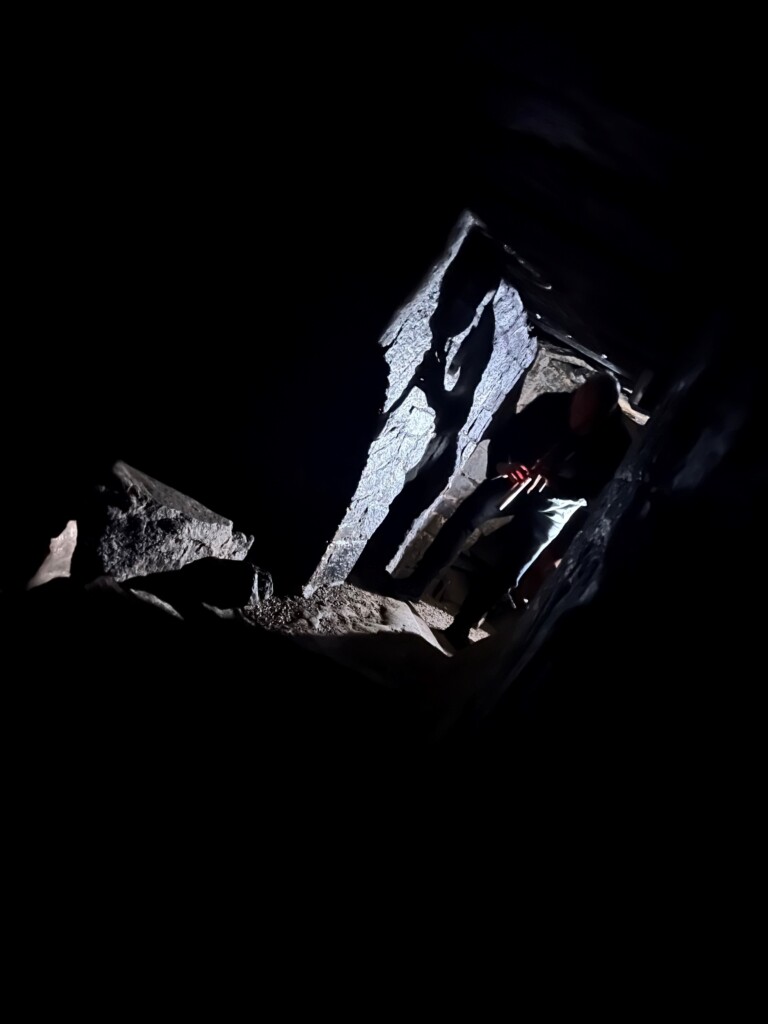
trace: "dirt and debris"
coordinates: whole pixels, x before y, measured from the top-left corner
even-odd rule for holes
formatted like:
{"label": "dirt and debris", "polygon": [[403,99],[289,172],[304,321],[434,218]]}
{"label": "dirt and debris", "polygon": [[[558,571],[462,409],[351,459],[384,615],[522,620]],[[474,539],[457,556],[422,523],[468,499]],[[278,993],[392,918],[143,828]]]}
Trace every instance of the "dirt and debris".
{"label": "dirt and debris", "polygon": [[[419,601],[412,606],[431,629],[441,631],[446,629],[453,620],[453,615],[437,605],[426,601]],[[474,642],[483,639],[489,635],[485,629],[470,629],[470,637]]]}
{"label": "dirt and debris", "polygon": [[[451,623],[451,614],[423,601],[409,605],[393,598],[380,596],[349,584],[319,587],[311,597],[273,597],[248,610],[248,617],[264,628],[290,636],[343,636],[358,633],[415,633],[446,650],[446,642],[440,637],[434,637],[433,630],[444,630]],[[472,630],[472,640],[480,640],[488,634],[482,630]]]}

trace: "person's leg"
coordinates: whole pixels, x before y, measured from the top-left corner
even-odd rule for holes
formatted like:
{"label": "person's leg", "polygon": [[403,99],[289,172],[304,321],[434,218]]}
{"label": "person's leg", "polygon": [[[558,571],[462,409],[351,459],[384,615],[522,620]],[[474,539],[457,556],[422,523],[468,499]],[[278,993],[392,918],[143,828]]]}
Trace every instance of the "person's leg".
{"label": "person's leg", "polygon": [[472,579],[466,598],[445,635],[454,646],[459,648],[469,644],[469,631],[504,595],[507,591],[515,587],[526,570],[561,529],[562,525],[537,509],[521,510],[519,514],[510,524],[499,531],[499,536],[504,533],[502,550],[498,564],[476,574]]}
{"label": "person's leg", "polygon": [[450,626],[443,633],[453,646],[460,649],[470,644],[469,632],[504,596],[513,586],[508,572],[500,570],[493,571],[489,570],[473,577],[466,597]]}
{"label": "person's leg", "polygon": [[417,599],[432,580],[455,560],[474,531],[493,518],[508,516],[512,513],[501,512],[498,507],[509,492],[509,485],[505,480],[491,479],[483,482],[458,508],[442,528],[410,576],[401,580],[394,581],[395,588],[405,596]]}

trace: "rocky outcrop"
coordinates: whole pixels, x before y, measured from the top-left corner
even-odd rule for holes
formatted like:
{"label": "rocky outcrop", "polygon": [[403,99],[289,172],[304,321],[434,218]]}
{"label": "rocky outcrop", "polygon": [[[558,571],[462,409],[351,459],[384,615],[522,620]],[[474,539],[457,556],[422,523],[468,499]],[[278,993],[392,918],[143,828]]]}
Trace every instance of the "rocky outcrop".
{"label": "rocky outcrop", "polygon": [[233,522],[183,494],[120,461],[113,466],[109,480],[97,488],[90,503],[78,520],[78,544],[72,564],[73,575],[88,576],[110,575],[119,581],[132,577],[171,571],[203,558],[244,560],[254,539],[233,530]]}
{"label": "rocky outcrop", "polygon": [[[501,281],[488,308],[493,318],[493,345],[486,364],[474,391],[470,408],[453,444],[446,491],[457,485],[462,498],[472,491],[471,480],[478,470],[477,466],[467,475],[464,470],[475,454],[482,439],[487,436],[494,414],[534,359],[537,347],[535,339],[530,336],[527,319],[519,296],[513,287]],[[456,508],[443,503],[444,494],[442,490],[411,523],[401,544],[387,567],[394,572],[408,555],[412,560],[422,532],[439,516],[444,520]],[[471,336],[462,344],[471,346]],[[463,355],[460,348],[457,356]]]}
{"label": "rocky outcrop", "polygon": [[[533,359],[536,349],[518,293],[501,279],[501,251],[468,213],[460,221],[442,259],[436,263],[415,297],[398,313],[381,339],[390,375],[379,428],[370,446],[366,465],[344,516],[304,591],[306,595],[322,584],[343,582],[353,567],[364,575],[396,563],[433,514],[433,506],[450,480],[459,475],[486,432],[495,412]],[[368,566],[357,564],[365,547]]]}

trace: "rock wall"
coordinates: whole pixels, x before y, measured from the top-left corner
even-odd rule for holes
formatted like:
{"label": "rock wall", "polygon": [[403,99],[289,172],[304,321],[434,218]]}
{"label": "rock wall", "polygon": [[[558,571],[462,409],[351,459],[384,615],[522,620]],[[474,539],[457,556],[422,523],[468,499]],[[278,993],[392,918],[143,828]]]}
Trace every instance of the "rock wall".
{"label": "rock wall", "polygon": [[457,226],[444,257],[436,263],[422,287],[393,320],[381,340],[389,372],[387,391],[377,436],[373,439],[360,481],[342,520],[304,592],[311,593],[318,585],[344,581],[369,543],[363,567],[395,566],[431,517],[446,485],[458,478],[486,432],[492,417],[534,357],[535,349],[519,295],[501,279],[500,250],[466,214]]}

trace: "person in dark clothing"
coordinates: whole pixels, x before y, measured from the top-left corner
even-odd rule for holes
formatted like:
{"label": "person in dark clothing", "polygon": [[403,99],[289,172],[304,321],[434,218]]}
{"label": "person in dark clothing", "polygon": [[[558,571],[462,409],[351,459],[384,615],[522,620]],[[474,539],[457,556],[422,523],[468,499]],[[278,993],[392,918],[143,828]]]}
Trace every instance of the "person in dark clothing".
{"label": "person in dark clothing", "polygon": [[474,576],[464,603],[445,634],[455,648],[469,645],[469,630],[511,589],[543,550],[555,538],[575,512],[596,497],[615,472],[631,442],[618,408],[619,384],[611,374],[595,374],[573,393],[548,393],[534,400],[489,444],[489,476],[458,508],[445,524],[409,578],[391,581],[391,594],[404,599],[418,600],[430,582],[456,559],[473,532],[491,519],[508,518],[512,521],[493,536],[500,550],[495,565]]}

